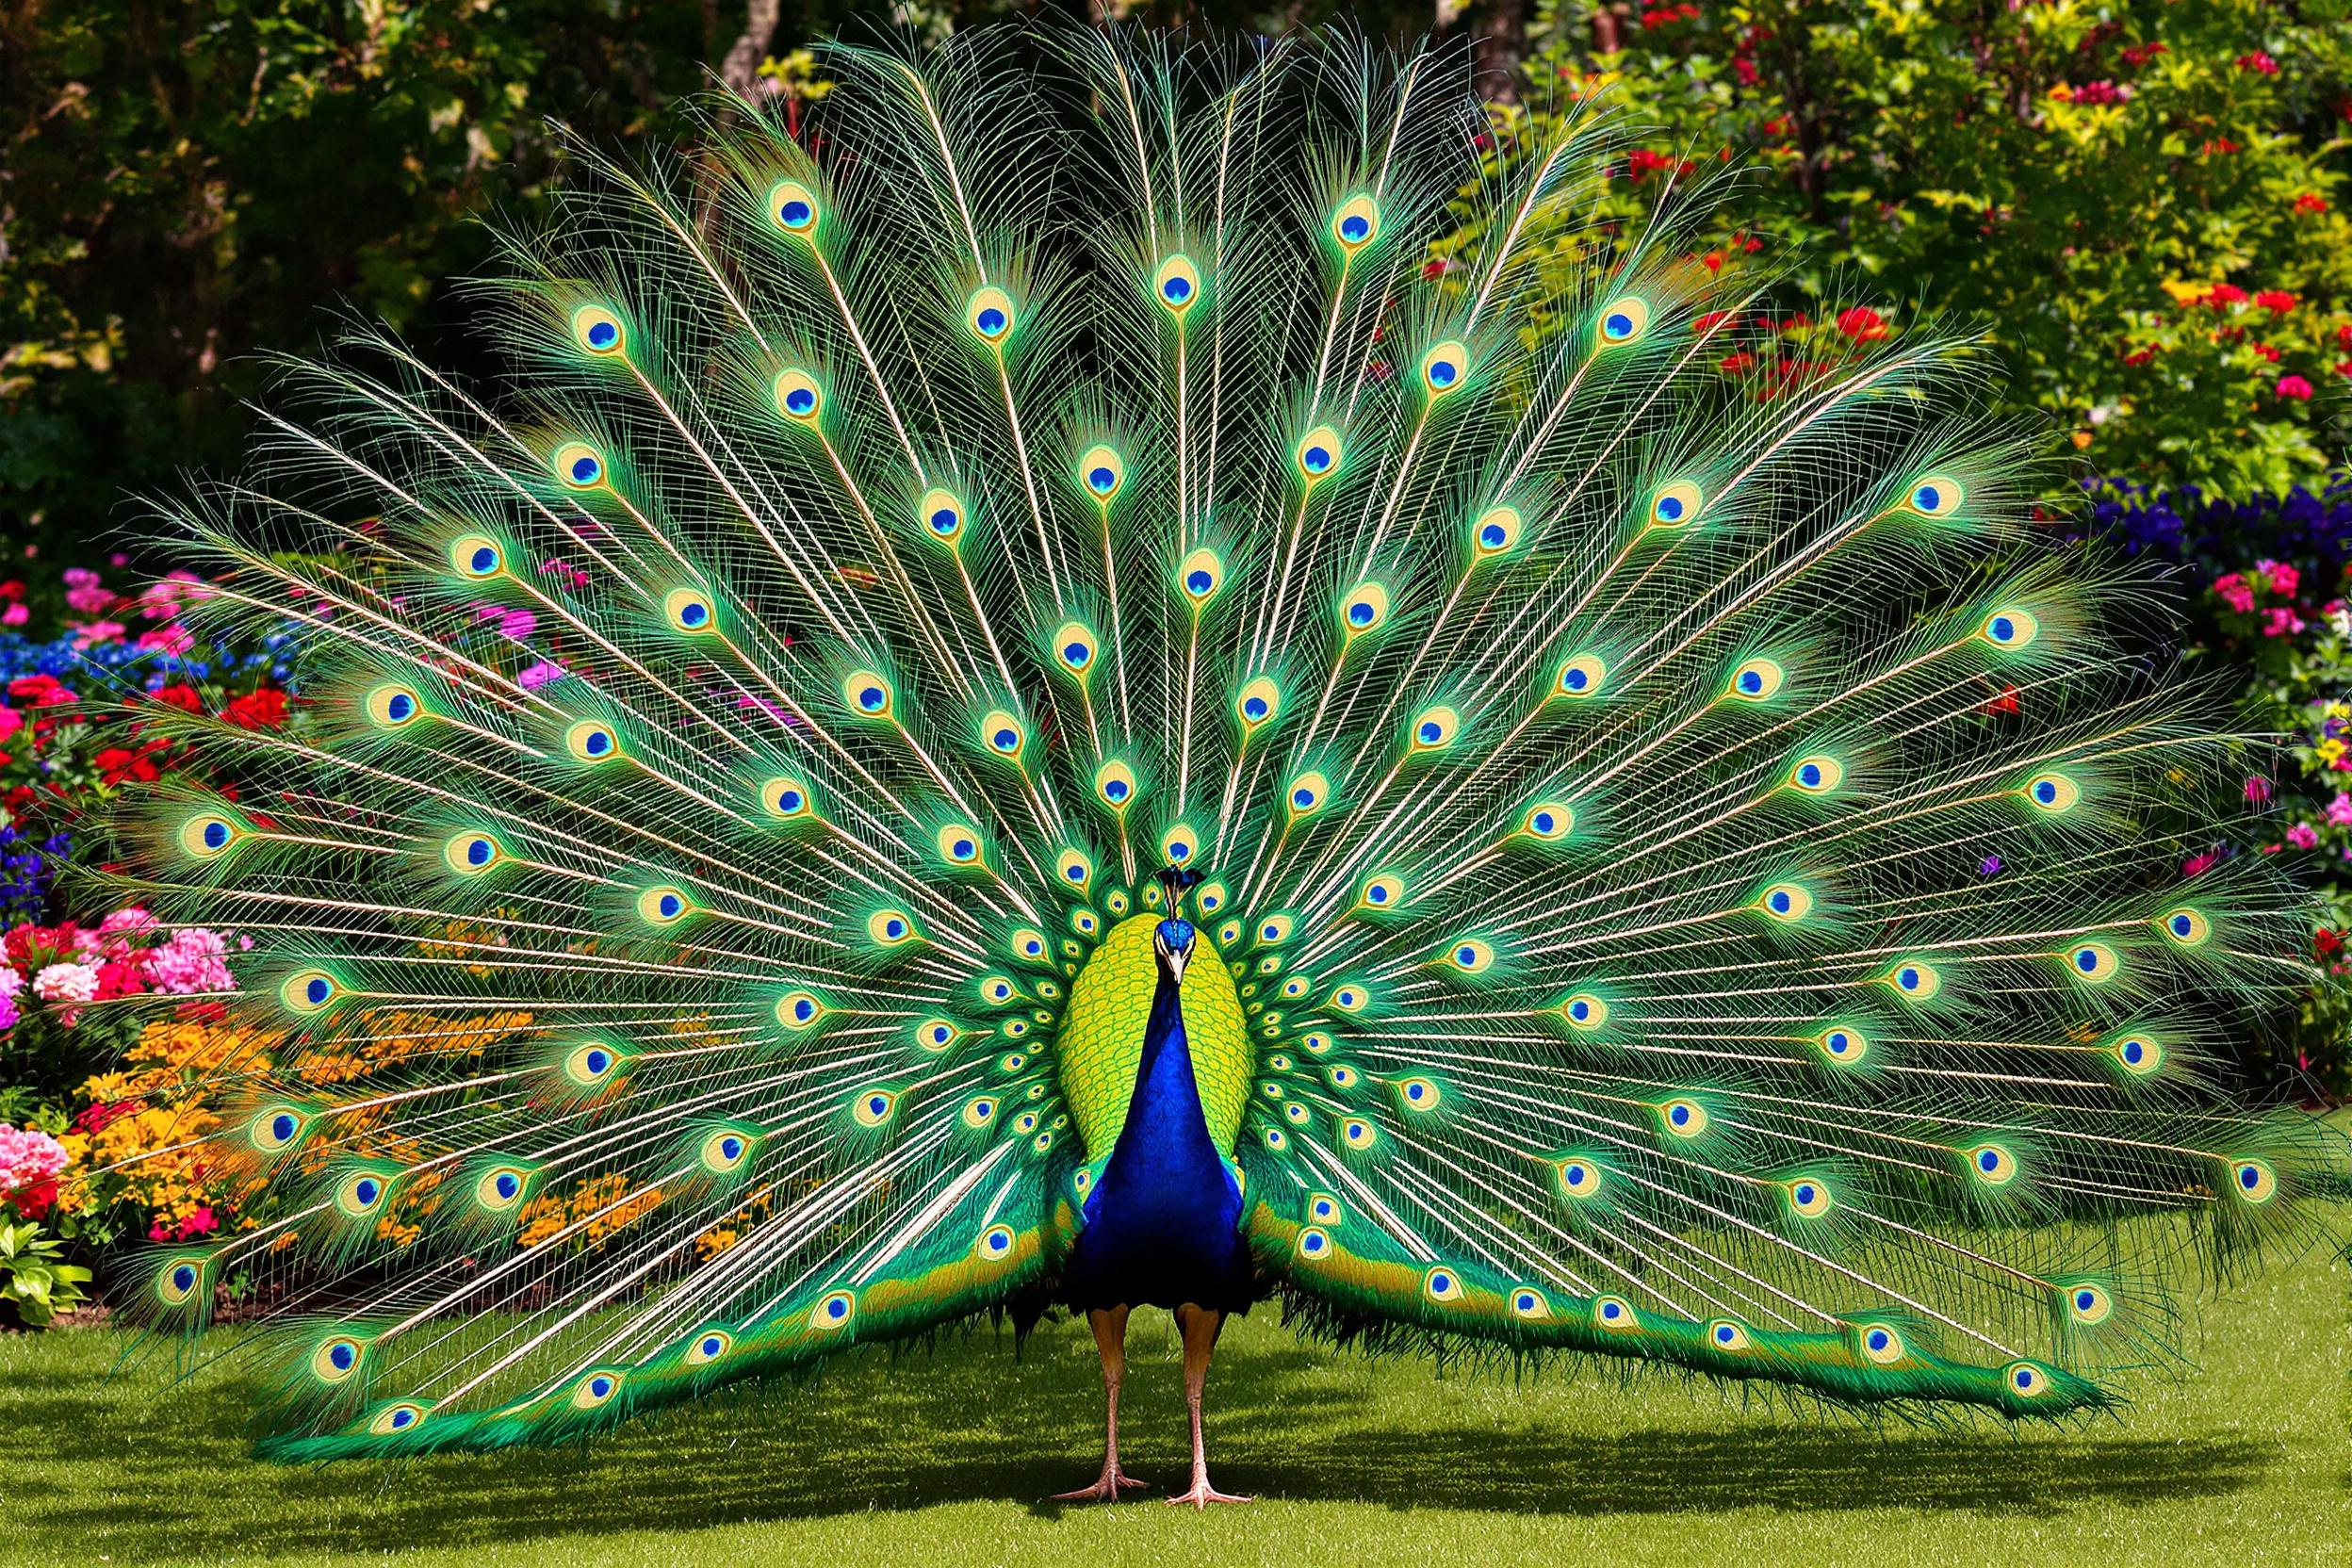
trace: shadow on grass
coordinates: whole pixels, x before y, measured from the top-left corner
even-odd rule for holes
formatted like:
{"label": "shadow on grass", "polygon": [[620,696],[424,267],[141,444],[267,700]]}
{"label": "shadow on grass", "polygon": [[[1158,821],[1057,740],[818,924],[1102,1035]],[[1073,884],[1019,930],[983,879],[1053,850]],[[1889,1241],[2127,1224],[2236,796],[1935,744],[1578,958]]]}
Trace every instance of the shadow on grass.
{"label": "shadow on grass", "polygon": [[[1054,1352],[1018,1363],[982,1344],[890,1362],[877,1356],[829,1376],[814,1389],[727,1397],[624,1429],[589,1447],[297,1470],[256,1463],[246,1451],[244,1382],[208,1377],[158,1398],[156,1379],[108,1380],[93,1356],[81,1376],[41,1370],[10,1378],[8,1431],[0,1436],[13,1520],[30,1523],[40,1544],[145,1560],[339,1549],[374,1551],[815,1517],[967,1501],[1014,1502],[1050,1518],[1061,1509],[1037,1499],[1091,1477],[1099,1448],[1099,1390],[1090,1358]],[[1537,1402],[1507,1429],[1433,1405],[1411,1429],[1395,1429],[1315,1351],[1268,1348],[1221,1357],[1212,1383],[1211,1442],[1219,1485],[1277,1499],[1364,1502],[1485,1512],[1580,1515],[1904,1508],[2049,1516],[2089,1504],[2135,1504],[2226,1494],[2254,1484],[2278,1453],[2255,1441],[2134,1437],[2117,1427],[2011,1441],[1998,1428],[1890,1431],[1777,1422],[1581,1433]],[[1163,1486],[1183,1477],[1182,1415],[1172,1391],[1131,1385],[1127,1458]],[[31,1438],[41,1454],[9,1452]]]}

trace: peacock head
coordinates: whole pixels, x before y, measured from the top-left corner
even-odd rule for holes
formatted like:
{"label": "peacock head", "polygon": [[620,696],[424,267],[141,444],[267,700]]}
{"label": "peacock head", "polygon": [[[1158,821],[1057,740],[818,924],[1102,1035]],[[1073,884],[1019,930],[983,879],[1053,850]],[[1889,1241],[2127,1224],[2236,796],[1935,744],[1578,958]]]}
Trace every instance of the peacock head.
{"label": "peacock head", "polygon": [[1184,972],[1193,951],[1197,939],[1196,929],[1189,921],[1180,917],[1170,917],[1160,922],[1154,932],[1154,952],[1161,974],[1169,984],[1181,986]]}

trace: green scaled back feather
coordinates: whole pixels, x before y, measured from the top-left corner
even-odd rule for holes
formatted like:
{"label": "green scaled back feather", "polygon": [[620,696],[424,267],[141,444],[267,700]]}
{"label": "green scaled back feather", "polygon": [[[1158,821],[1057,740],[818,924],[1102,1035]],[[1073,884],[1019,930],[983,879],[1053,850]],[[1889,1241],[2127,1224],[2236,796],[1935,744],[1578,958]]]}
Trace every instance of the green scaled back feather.
{"label": "green scaled back feather", "polygon": [[[270,1054],[237,1067],[217,1152],[270,1182],[277,1220],[210,1248],[172,1248],[121,1292],[157,1325],[201,1329],[214,1281],[290,1266],[305,1283],[253,1342],[278,1367],[267,1452],[296,1460],[559,1441],[739,1380],[1047,1299],[1126,1106],[1149,1000],[1157,869],[1192,867],[1206,956],[1184,979],[1203,1099],[1246,1185],[1247,1232],[1270,1291],[1331,1335],[1610,1355],[1867,1403],[1950,1402],[2034,1416],[2107,1404],[2106,1370],[2170,1356],[2168,1293],[2263,1241],[2326,1222],[2344,1152],[2306,1118],[2233,1109],[2209,1062],[2298,982],[2296,901],[2262,864],[2182,878],[2233,739],[2213,700],[2137,658],[2134,630],[2161,609],[2144,580],[2030,539],[2028,449],[1977,416],[1974,361],[1932,335],[1865,347],[1762,403],[1727,399],[1716,373],[1760,284],[1691,261],[1683,202],[1565,294],[1537,287],[1615,142],[1598,119],[1485,165],[1460,62],[1296,42],[1229,54],[1125,38],[1019,33],[980,30],[922,53],[832,49],[832,91],[806,145],[754,110],[711,118],[707,157],[630,170],[596,158],[487,288],[513,373],[471,388],[374,333],[297,374],[255,483],[204,494],[175,515],[222,583],[199,614],[300,626],[320,655],[302,725],[273,732],[182,721],[249,780],[237,799],[157,796],[124,823],[141,902],[256,940],[242,1013]],[[1478,245],[1426,269],[1468,211]]]}

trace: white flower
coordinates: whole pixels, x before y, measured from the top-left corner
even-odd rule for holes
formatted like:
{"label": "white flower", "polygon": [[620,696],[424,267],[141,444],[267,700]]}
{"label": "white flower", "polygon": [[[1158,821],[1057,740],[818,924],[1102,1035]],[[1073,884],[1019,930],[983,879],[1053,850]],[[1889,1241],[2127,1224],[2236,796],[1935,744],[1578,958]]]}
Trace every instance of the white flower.
{"label": "white flower", "polygon": [[98,971],[94,966],[72,962],[56,962],[46,966],[34,976],[33,988],[37,996],[48,1001],[78,1004],[90,1002],[94,996],[98,982]]}
{"label": "white flower", "polygon": [[12,998],[21,991],[24,984],[23,976],[12,967],[0,963],[0,999]]}

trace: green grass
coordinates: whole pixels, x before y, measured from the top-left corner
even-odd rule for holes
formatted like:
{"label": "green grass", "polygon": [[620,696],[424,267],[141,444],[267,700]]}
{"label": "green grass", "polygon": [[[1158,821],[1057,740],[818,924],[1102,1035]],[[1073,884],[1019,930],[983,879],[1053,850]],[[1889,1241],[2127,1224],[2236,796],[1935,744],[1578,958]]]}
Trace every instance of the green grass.
{"label": "green grass", "polygon": [[[2352,1561],[2345,1412],[2347,1330],[2343,1266],[2318,1257],[2270,1271],[2205,1311],[2199,1370],[2180,1381],[2141,1381],[2128,1413],[2074,1429],[2016,1430],[1984,1420],[1942,1429],[1800,1419],[1708,1386],[1552,1375],[1529,1383],[1317,1351],[1278,1329],[1267,1307],[1230,1333],[1211,1377],[1210,1441],[1216,1479],[1264,1500],[1199,1516],[1150,1502],[1083,1511],[1038,1500],[1091,1477],[1100,1453],[1096,1361],[1082,1325],[1046,1325],[1020,1362],[988,1332],[896,1360],[874,1352],[806,1389],[713,1403],[575,1450],[289,1470],[253,1462],[239,1436],[248,1390],[237,1377],[210,1374],[174,1387],[168,1365],[118,1363],[130,1339],[103,1330],[0,1338],[0,1561],[640,1565],[1072,1562],[1447,1563],[1478,1568],[1602,1562],[2057,1563]],[[1173,1338],[1157,1314],[1135,1332],[1125,1448],[1132,1468],[1161,1485],[1183,1478],[1183,1420]]]}

